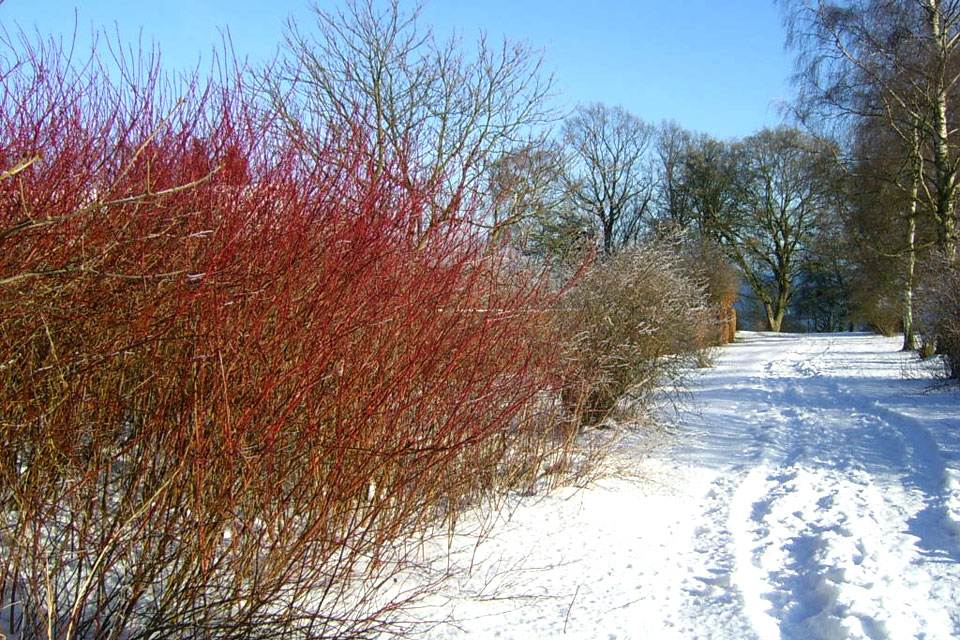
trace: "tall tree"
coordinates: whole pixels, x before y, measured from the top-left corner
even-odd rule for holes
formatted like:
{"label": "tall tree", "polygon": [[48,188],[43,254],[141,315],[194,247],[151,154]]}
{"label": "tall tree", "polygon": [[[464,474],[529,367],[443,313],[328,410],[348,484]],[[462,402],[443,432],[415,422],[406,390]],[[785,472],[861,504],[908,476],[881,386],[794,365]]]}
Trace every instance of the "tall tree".
{"label": "tall tree", "polygon": [[[780,331],[784,317],[796,291],[795,282],[801,269],[807,245],[831,208],[829,196],[830,156],[822,146],[794,129],[780,128],[761,132],[727,148],[726,153],[715,153],[715,173],[731,178],[730,182],[715,184],[711,197],[701,209],[701,224],[706,234],[714,239],[740,269],[746,281],[762,305],[769,330]],[[722,193],[724,206],[714,206]]]}
{"label": "tall tree", "polygon": [[578,109],[562,126],[563,139],[569,154],[567,181],[572,201],[595,220],[600,228],[604,252],[608,254],[637,237],[641,230],[652,201],[654,180],[649,154],[654,138],[654,128],[620,106],[612,107],[597,103]]}
{"label": "tall tree", "polygon": [[698,233],[703,236],[716,236],[716,228],[720,221],[735,214],[737,203],[737,183],[740,170],[738,157],[732,145],[703,134],[692,138],[687,145],[681,161],[679,182],[677,190],[687,202]]}
{"label": "tall tree", "polygon": [[656,172],[655,197],[656,210],[655,214],[658,226],[666,227],[667,231],[685,230],[692,226],[694,219],[691,194],[686,187],[684,177],[685,163],[693,146],[693,136],[689,131],[682,129],[676,122],[664,122],[657,133],[655,146]]}
{"label": "tall tree", "polygon": [[913,348],[915,341],[912,329],[912,304],[918,216],[928,214],[935,220],[938,246],[949,256],[955,256],[957,237],[957,195],[960,166],[960,141],[951,110],[959,91],[957,68],[960,63],[960,1],[948,0],[781,0],[787,11],[788,42],[797,52],[800,116],[808,122],[840,122],[847,133],[861,131],[865,122],[877,122],[897,138],[905,164],[888,177],[907,196],[897,214],[902,219],[899,257],[902,263],[901,296],[904,348]]}
{"label": "tall tree", "polygon": [[507,152],[491,163],[489,171],[489,219],[487,223],[495,240],[506,232],[513,232],[531,220],[538,220],[551,217],[568,199],[563,176],[564,168],[562,150],[557,143],[543,143],[522,146]]}
{"label": "tall tree", "polygon": [[561,278],[565,267],[575,267],[596,244],[592,219],[573,204],[565,180],[565,160],[562,147],[556,142],[518,148],[495,161],[490,170],[489,204],[491,237],[495,242],[506,239],[525,255],[550,263]]}
{"label": "tall tree", "polygon": [[289,22],[279,64],[261,74],[268,98],[307,148],[335,135],[350,135],[358,122],[372,134],[372,169],[400,160],[409,167],[409,178],[435,194],[422,225],[421,234],[455,214],[463,201],[484,196],[491,163],[509,152],[542,137],[538,130],[557,118],[548,103],[553,79],[541,73],[541,56],[528,46],[507,41],[493,42],[482,34],[470,50],[456,38],[441,40],[419,23],[419,9],[407,14],[401,10],[399,0],[390,0],[384,8],[373,0],[348,0],[345,11],[314,7],[315,25],[305,27]]}
{"label": "tall tree", "polygon": [[[897,298],[899,307],[899,320],[904,336],[903,348],[910,351],[918,346],[913,319],[913,301],[918,257],[924,249],[935,243],[936,223],[933,216],[923,214],[930,209],[921,206],[925,167],[929,165],[923,150],[920,128],[914,126],[900,133],[878,119],[862,119],[855,130],[849,162],[850,206],[846,229],[857,250],[860,272],[874,274],[876,281],[861,289],[871,290],[882,298]],[[877,308],[885,313],[886,304]]]}

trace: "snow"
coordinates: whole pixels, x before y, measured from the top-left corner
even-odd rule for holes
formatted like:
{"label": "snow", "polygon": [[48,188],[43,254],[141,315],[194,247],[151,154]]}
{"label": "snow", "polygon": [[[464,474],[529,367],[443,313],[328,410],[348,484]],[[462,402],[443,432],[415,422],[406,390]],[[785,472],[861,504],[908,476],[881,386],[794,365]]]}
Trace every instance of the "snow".
{"label": "snow", "polygon": [[416,612],[420,620],[437,622],[422,638],[684,638],[723,639],[960,638],[960,396],[956,388],[932,384],[931,366],[899,351],[900,340],[863,334],[791,335],[740,333],[738,342],[721,349],[716,367],[697,374],[689,406],[678,414],[665,443],[651,451],[646,439],[628,438],[606,477],[584,489],[568,488],[544,496],[516,497],[510,519],[497,526],[492,537],[476,543],[465,524],[453,543],[452,565],[461,571]]}

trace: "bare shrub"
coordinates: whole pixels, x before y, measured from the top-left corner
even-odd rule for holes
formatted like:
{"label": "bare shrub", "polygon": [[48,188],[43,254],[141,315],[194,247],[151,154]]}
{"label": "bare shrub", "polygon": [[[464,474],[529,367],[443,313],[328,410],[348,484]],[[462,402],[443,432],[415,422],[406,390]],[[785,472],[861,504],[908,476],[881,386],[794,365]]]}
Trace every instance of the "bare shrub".
{"label": "bare shrub", "polygon": [[[686,274],[701,284],[704,290],[707,306],[699,323],[698,343],[706,347],[722,345],[734,341],[736,329],[736,313],[733,306],[739,296],[740,278],[737,270],[716,244],[702,238],[681,245],[680,254]],[[709,361],[709,349],[703,349],[699,357],[700,365],[706,365]]]}
{"label": "bare shrub", "polygon": [[953,378],[960,378],[960,265],[955,259],[951,260],[939,253],[930,258],[924,266],[921,283],[917,290],[916,312],[918,329],[922,339],[921,354],[939,353],[945,357],[949,375]]}
{"label": "bare shrub", "polygon": [[625,396],[631,398],[641,406],[656,387],[677,376],[696,359],[703,346],[699,339],[706,304],[704,288],[688,275],[675,247],[669,244],[648,244],[628,249],[591,266],[563,298],[558,320],[560,334],[564,337],[566,364],[562,393],[563,404],[586,425],[601,423]]}
{"label": "bare shrub", "polygon": [[[515,455],[546,456],[551,416],[536,409],[552,378],[557,349],[544,329],[545,294],[537,282],[507,269],[467,222],[470,212],[433,226],[427,239],[414,234],[433,196],[411,181],[415,166],[370,167],[369,131],[358,125],[303,153],[229,81],[166,95],[160,72],[152,62],[121,70],[119,85],[95,58],[78,71],[57,47],[4,41],[0,135],[0,630],[19,638],[212,638],[359,637],[385,630],[414,592],[394,593],[384,588],[404,566],[419,534],[485,496]],[[518,451],[508,440],[516,432],[530,441]]]}

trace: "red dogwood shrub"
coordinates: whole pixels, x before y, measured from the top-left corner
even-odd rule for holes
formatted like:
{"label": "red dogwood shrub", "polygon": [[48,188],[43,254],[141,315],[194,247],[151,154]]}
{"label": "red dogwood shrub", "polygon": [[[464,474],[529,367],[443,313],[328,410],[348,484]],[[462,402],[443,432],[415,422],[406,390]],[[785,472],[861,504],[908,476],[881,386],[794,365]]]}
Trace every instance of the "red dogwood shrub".
{"label": "red dogwood shrub", "polygon": [[0,631],[22,638],[184,638],[355,637],[382,629],[409,593],[384,599],[380,587],[403,567],[407,543],[439,518],[451,517],[498,481],[511,454],[510,435],[537,433],[542,392],[550,386],[556,351],[541,329],[545,297],[537,282],[514,270],[474,232],[468,211],[424,232],[422,214],[430,195],[417,187],[415,166],[371,166],[365,147],[370,131],[333,131],[321,154],[304,155],[232,81],[172,88],[150,60],[106,71],[95,57],[78,68],[57,47],[19,40],[3,42],[0,116]]}

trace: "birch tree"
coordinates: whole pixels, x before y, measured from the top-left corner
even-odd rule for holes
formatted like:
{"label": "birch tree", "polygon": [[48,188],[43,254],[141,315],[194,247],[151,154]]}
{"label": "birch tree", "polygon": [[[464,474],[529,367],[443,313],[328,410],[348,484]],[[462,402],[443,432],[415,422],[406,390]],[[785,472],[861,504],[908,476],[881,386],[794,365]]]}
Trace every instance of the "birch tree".
{"label": "birch tree", "polygon": [[918,216],[929,215],[935,223],[938,246],[953,260],[957,239],[957,198],[960,142],[950,107],[957,101],[960,57],[960,2],[953,0],[782,0],[787,15],[788,43],[797,51],[797,79],[800,92],[798,113],[806,122],[836,122],[848,133],[854,132],[865,121],[876,121],[898,138],[906,164],[890,177],[907,198],[899,214],[902,230],[899,253],[903,271],[901,298],[905,350],[916,346],[912,328],[912,302],[917,248],[916,239]]}

